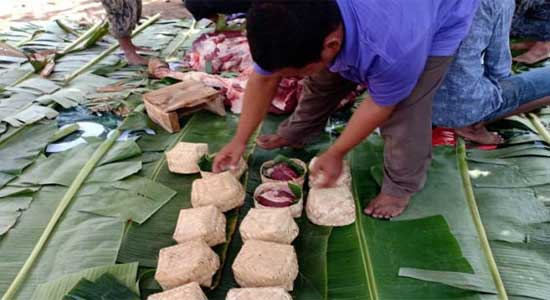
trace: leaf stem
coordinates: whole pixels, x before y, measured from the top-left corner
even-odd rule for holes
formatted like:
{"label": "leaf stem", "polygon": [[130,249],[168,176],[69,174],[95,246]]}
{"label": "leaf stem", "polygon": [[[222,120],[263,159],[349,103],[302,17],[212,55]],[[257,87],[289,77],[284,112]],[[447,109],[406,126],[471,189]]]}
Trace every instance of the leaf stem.
{"label": "leaf stem", "polygon": [[[368,288],[368,292],[370,300],[376,300],[380,299],[378,292],[378,288],[376,282],[372,260],[368,244],[366,238],[363,225],[363,215],[361,211],[361,205],[359,195],[359,191],[354,179],[353,178],[359,178],[359,176],[354,176],[352,168],[352,183],[353,188],[352,190],[356,207],[356,220],[354,224],[355,225],[358,238],[358,243],[360,247],[362,255],[363,265],[364,270]],[[356,153],[352,151],[350,160],[350,164],[353,165],[354,163]],[[332,136],[331,139],[332,142]]]}
{"label": "leaf stem", "polygon": [[508,300],[508,296],[501,277],[495,260],[490,245],[479,211],[475,197],[472,183],[470,178],[468,166],[466,158],[466,148],[464,140],[460,138],[457,149],[457,154],[458,166],[460,171],[467,200],[470,211],[479,236],[482,249],[486,257],[487,262],[497,290],[499,300]]}
{"label": "leaf stem", "polygon": [[54,142],[71,134],[74,132],[79,130],[80,128],[78,124],[74,123],[62,129],[60,129],[54,133],[54,135],[50,138],[50,142]]}
{"label": "leaf stem", "polygon": [[[120,45],[118,43],[111,46],[96,57],[92,60],[81,67],[66,77],[64,80],[65,85],[66,85],[75,78],[87,70],[91,67],[104,59],[117,49]],[[156,14],[138,27],[133,31],[132,36],[133,37],[140,33],[142,31],[149,26],[154,23],[160,18],[160,14]]]}
{"label": "leaf stem", "polygon": [[81,43],[88,38],[93,35],[95,31],[97,31],[100,27],[104,26],[105,21],[102,21],[102,22],[94,24],[93,26],[88,29],[85,33],[80,36],[70,44],[64,48],[60,53],[59,51],[59,55],[64,55],[71,51]]}
{"label": "leaf stem", "polygon": [[549,145],[550,143],[550,134],[546,128],[536,114],[533,113],[529,113],[528,115],[531,122],[537,130],[539,134]]}
{"label": "leaf stem", "polygon": [[12,300],[27,277],[30,271],[50,237],[53,231],[74,197],[89,175],[94,169],[97,164],[112,146],[120,135],[121,131],[116,129],[110,137],[103,142],[96,150],[80,171],[69,187],[58,205],[51,218],[31,253],[2,298],[2,300]]}
{"label": "leaf stem", "polygon": [[78,32],[77,32],[69,26],[64,23],[63,22],[62,20],[58,19],[55,20],[55,21],[58,26],[67,33],[71,34],[75,36],[78,36]]}
{"label": "leaf stem", "polygon": [[9,86],[15,86],[30,78],[34,73],[34,69],[33,69],[24,74],[23,76],[19,78],[12,84]]}

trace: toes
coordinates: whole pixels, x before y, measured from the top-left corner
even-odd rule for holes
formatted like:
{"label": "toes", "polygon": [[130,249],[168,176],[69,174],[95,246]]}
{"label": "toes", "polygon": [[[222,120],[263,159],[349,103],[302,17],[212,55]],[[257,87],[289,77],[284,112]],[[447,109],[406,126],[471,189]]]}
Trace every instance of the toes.
{"label": "toes", "polygon": [[363,211],[366,215],[373,215],[374,209],[374,201],[371,201],[368,205]]}

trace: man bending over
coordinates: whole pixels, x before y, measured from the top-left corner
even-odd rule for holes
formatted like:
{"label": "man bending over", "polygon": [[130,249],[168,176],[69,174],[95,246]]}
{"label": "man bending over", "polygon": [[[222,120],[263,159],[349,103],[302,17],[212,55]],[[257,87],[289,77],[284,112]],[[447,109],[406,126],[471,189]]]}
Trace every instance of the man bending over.
{"label": "man bending over", "polygon": [[355,112],[343,133],[327,151],[321,154],[311,176],[328,179],[323,183],[330,186],[339,175],[346,154],[379,127],[384,141],[384,179],[381,193],[370,202],[364,212],[377,218],[391,218],[401,214],[408,204],[410,197],[424,186],[431,157],[432,100],[461,41],[466,36],[479,0],[293,0],[255,1],[247,17],[247,30],[252,56],[256,63],[255,71],[250,76],[245,93],[243,110],[236,135],[218,154],[214,163],[214,170],[219,171],[236,164],[243,153],[247,142],[266,114],[281,77],[310,76],[306,81],[303,96],[295,112],[279,128],[277,134],[260,138],[260,146],[271,148],[300,144],[323,129],[329,116],[341,99],[360,83],[367,84],[370,95]]}

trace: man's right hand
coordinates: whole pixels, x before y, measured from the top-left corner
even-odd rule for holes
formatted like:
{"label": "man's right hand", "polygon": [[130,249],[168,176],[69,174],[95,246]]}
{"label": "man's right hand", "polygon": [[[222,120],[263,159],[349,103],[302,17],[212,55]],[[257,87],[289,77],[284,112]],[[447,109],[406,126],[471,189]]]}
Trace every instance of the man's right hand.
{"label": "man's right hand", "polygon": [[223,148],[216,156],[213,163],[213,172],[217,173],[237,168],[239,161],[246,149],[246,144],[241,142],[232,141]]}

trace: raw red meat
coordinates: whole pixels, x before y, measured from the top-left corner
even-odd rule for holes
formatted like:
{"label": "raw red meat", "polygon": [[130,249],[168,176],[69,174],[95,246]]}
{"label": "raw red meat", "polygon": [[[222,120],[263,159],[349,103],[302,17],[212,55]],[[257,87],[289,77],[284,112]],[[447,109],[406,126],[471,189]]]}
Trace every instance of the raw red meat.
{"label": "raw red meat", "polygon": [[[226,97],[226,105],[230,106],[233,113],[241,113],[244,93],[248,77],[252,70],[253,62],[246,37],[240,32],[223,32],[221,33],[211,33],[205,34],[195,41],[191,50],[184,59],[184,64],[188,67],[200,72],[205,72],[208,68],[206,63],[210,62],[211,72],[217,74],[224,72],[236,72],[241,74],[237,77],[233,78],[228,78],[217,75],[208,74],[205,84],[220,88]],[[299,78],[285,78],[281,82],[277,93],[272,103],[270,112],[275,113],[288,113],[293,111],[297,105],[302,89],[302,80]]]}
{"label": "raw red meat", "polygon": [[265,171],[265,175],[270,178],[276,180],[285,181],[289,181],[298,178],[299,176],[291,167],[284,163],[279,163],[269,168]]}
{"label": "raw red meat", "polygon": [[[171,70],[169,66],[157,60],[149,63],[149,73],[156,78],[170,77],[182,80],[191,78],[202,82],[219,90],[225,97],[225,105],[230,107],[231,111],[238,114],[242,111],[243,97],[248,77],[252,70],[253,63],[246,38],[241,32],[206,33],[195,41],[191,49],[184,58],[184,66],[191,68],[196,72],[178,72]],[[276,114],[290,113],[296,108],[303,89],[302,78],[284,78],[280,84],[269,111]],[[341,102],[344,104],[354,100],[357,93],[353,92]],[[225,77],[218,74],[224,72],[234,72],[239,73],[238,77]],[[212,74],[205,73],[208,68]]]}
{"label": "raw red meat", "polygon": [[295,203],[296,197],[292,193],[287,191],[281,190],[266,190],[256,197],[256,199],[261,205],[271,207],[286,207],[290,206]]}
{"label": "raw red meat", "polygon": [[191,50],[184,59],[189,67],[197,71],[206,71],[207,67],[207,62],[211,63],[212,73],[231,72],[243,72],[249,69],[252,65],[252,60],[248,45],[247,38],[239,32],[229,32],[204,34],[194,42]]}

